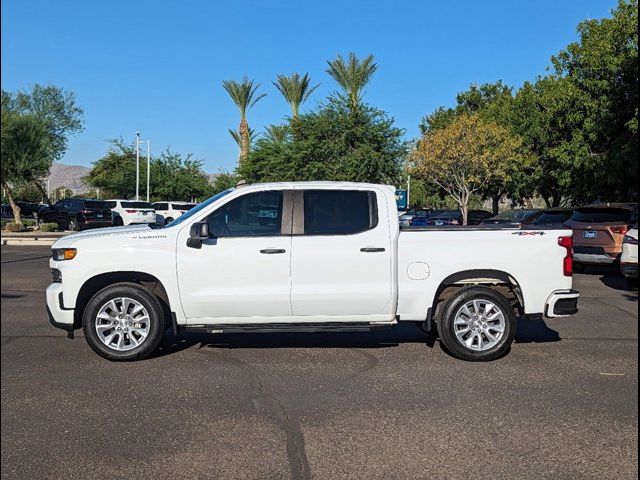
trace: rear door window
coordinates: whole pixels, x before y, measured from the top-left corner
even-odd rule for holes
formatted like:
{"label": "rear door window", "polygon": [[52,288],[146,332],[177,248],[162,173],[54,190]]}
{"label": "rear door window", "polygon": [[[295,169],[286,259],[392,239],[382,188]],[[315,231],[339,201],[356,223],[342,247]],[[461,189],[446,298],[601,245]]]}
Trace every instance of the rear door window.
{"label": "rear door window", "polygon": [[341,235],[354,234],[375,228],[378,222],[376,196],[374,192],[362,191],[334,190],[309,190],[304,192],[304,235]]}

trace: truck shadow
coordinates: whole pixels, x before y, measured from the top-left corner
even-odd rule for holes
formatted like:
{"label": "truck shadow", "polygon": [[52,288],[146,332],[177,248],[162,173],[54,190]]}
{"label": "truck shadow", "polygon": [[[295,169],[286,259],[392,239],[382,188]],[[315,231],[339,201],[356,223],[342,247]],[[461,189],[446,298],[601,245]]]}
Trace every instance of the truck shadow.
{"label": "truck shadow", "polygon": [[[411,343],[425,344],[431,349],[437,344],[437,332],[425,333],[417,322],[403,322],[391,328],[368,332],[322,333],[243,333],[225,334],[181,333],[177,336],[168,333],[160,346],[151,357],[159,357],[173,354],[192,347],[201,348],[207,347],[216,348],[239,349],[247,348],[256,349],[301,348],[383,348],[396,347],[402,344]],[[515,341],[519,343],[540,343],[561,341],[558,332],[548,327],[543,320],[527,320],[519,319]]]}

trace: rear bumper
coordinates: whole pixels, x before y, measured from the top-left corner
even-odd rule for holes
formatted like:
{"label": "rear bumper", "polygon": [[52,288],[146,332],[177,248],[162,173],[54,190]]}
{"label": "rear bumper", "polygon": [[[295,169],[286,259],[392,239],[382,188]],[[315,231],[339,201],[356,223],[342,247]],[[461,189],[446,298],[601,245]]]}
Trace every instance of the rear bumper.
{"label": "rear bumper", "polygon": [[582,264],[604,264],[608,265],[613,264],[618,260],[619,254],[596,253],[592,253],[582,252],[577,249],[574,253],[574,262]]}
{"label": "rear bumper", "polygon": [[578,313],[578,304],[580,293],[576,290],[565,290],[563,291],[557,291],[552,294],[547,301],[545,311],[545,316],[548,318],[555,318],[571,316]]}
{"label": "rear bumper", "polygon": [[62,329],[66,331],[73,331],[74,325],[74,309],[66,309],[63,307],[62,298],[63,290],[62,283],[51,283],[46,290],[46,305],[49,321],[54,327]]}

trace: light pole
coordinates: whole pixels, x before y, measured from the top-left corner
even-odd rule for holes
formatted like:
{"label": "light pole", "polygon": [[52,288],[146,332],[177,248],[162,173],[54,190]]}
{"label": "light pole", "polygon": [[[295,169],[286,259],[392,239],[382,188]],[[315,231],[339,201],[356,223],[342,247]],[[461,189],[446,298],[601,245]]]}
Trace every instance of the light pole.
{"label": "light pole", "polygon": [[139,154],[140,136],[140,132],[136,132],[136,198],[135,198],[137,202],[139,199],[139,181],[140,171]]}
{"label": "light pole", "polygon": [[147,140],[147,176],[146,197],[146,201],[149,202],[150,200],[150,142],[151,141]]}

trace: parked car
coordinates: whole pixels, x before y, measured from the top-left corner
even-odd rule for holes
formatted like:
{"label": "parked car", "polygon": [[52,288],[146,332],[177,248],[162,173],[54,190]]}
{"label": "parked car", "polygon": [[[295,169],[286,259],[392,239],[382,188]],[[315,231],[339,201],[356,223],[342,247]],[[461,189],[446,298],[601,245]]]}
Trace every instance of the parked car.
{"label": "parked car", "polygon": [[[462,213],[458,210],[449,210],[432,217],[426,222],[426,226],[454,226],[463,224],[463,218]],[[470,210],[468,213],[468,225],[480,225],[482,221],[493,216],[492,213],[482,210]]]}
{"label": "parked car", "polygon": [[[446,349],[461,359],[486,361],[506,355],[514,338],[517,317],[562,317],[576,313],[579,293],[572,288],[572,239],[570,229],[548,229],[543,233],[497,229],[483,230],[465,226],[455,230],[399,229],[394,186],[337,182],[308,182],[247,185],[222,192],[202,203],[163,228],[154,231],[148,226],[132,226],[64,237],[53,243],[51,265],[54,281],[45,291],[50,323],[71,333],[82,326],[87,341],[97,354],[114,361],[132,360],[147,357],[158,347],[166,330],[214,333],[277,331],[352,331],[394,326],[400,321],[422,322],[427,331],[435,326]],[[262,223],[255,212],[277,204],[277,215]]]}
{"label": "parked car", "polygon": [[535,217],[528,221],[524,222],[524,224],[529,226],[552,227],[560,227],[574,214],[574,210],[565,208],[551,208],[539,211]]}
{"label": "parked car", "polygon": [[165,225],[171,222],[175,219],[179,217],[184,213],[197,205],[196,203],[168,201],[164,201],[160,202],[152,203],[152,207],[156,212],[156,224]]}
{"label": "parked car", "polygon": [[68,230],[77,231],[89,228],[107,227],[113,225],[111,210],[105,201],[89,199],[63,199],[46,209],[41,211],[40,215],[41,221],[46,223],[53,222],[57,223],[61,230]]}
{"label": "parked car", "polygon": [[418,227],[423,226],[427,226],[430,219],[444,212],[444,210],[426,210],[423,212],[418,212],[410,221],[408,225]]}
{"label": "parked car", "polygon": [[633,217],[633,209],[628,206],[598,206],[579,207],[564,225],[573,230],[575,261],[581,265],[594,264],[612,264],[619,261],[624,237],[627,233]]}
{"label": "parked car", "polygon": [[150,202],[112,199],[105,202],[111,209],[114,226],[123,226],[133,224],[156,224],[156,213]]}
{"label": "parked car", "polygon": [[[18,201],[14,203],[20,208],[21,218],[37,218],[39,210],[39,205],[34,203]],[[2,211],[1,216],[6,219],[13,218],[14,216],[12,208],[10,204],[2,204]]]}
{"label": "parked car", "polygon": [[495,216],[485,219],[481,223],[481,225],[489,226],[493,226],[497,225],[502,226],[519,226],[532,221],[539,215],[540,211],[539,209],[531,209],[527,210],[511,210],[505,211]]}
{"label": "parked car", "polygon": [[629,289],[638,289],[638,228],[637,224],[624,236],[623,242],[623,246],[620,263],[622,275],[625,277]]}
{"label": "parked car", "polygon": [[404,213],[399,216],[399,220],[400,226],[408,226],[411,224],[411,220],[415,217],[428,217],[431,210],[429,209],[411,209]]}

